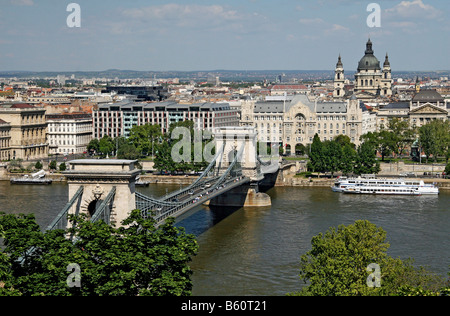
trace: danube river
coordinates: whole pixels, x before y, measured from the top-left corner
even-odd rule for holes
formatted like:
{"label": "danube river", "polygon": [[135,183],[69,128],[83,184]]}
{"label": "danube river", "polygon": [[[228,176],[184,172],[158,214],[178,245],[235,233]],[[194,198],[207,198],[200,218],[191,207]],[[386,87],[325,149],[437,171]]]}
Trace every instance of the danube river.
{"label": "danube river", "polygon": [[[413,258],[417,266],[424,266],[445,277],[450,270],[450,191],[441,190],[440,196],[363,196],[334,193],[328,188],[276,187],[266,192],[272,197],[272,206],[264,208],[249,208],[233,209],[223,208],[211,209],[204,207],[178,224],[185,227],[188,233],[196,234],[200,248],[199,253],[192,262],[194,288],[192,294],[213,296],[222,295],[270,295],[277,296],[301,289],[302,283],[298,276],[300,256],[309,250],[312,237],[340,224],[349,225],[360,219],[368,220],[385,230],[390,247],[387,253],[392,257],[404,259]],[[49,186],[12,186],[8,182],[0,181],[0,212],[35,213],[38,223],[45,228],[64,206],[67,202],[67,185],[55,183]],[[176,185],[152,185],[147,188],[138,188],[142,193],[157,197],[180,187]]]}

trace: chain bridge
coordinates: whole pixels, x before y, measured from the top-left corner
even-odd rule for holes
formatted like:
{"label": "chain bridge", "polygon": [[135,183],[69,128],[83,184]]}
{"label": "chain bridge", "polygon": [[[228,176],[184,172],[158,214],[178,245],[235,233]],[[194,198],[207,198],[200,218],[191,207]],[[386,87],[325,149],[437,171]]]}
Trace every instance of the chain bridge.
{"label": "chain bridge", "polygon": [[68,214],[87,214],[91,221],[102,220],[109,224],[119,226],[133,209],[139,209],[144,218],[153,217],[159,227],[169,217],[177,218],[203,204],[227,206],[267,206],[271,205],[270,197],[265,193],[259,192],[258,185],[266,175],[276,173],[279,168],[279,160],[264,160],[257,156],[256,143],[256,134],[254,129],[234,127],[232,128],[220,128],[215,131],[216,154],[205,170],[201,174],[192,184],[159,198],[149,197],[135,190],[136,177],[140,174],[140,170],[135,167],[137,161],[133,160],[99,159],[88,159],[69,161],[69,169],[64,173],[68,181],[69,189],[69,200],[67,204],[47,229],[65,229],[68,225]]}

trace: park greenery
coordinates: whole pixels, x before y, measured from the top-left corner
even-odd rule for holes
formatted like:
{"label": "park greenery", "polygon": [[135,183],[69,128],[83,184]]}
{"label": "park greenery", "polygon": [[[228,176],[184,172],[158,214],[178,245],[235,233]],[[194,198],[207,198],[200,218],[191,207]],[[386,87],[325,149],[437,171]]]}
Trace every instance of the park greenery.
{"label": "park greenery", "polygon": [[[195,171],[196,172],[205,168],[207,164],[203,158],[199,159],[195,159],[194,155],[195,137],[193,121],[181,121],[176,123],[171,124],[167,133],[162,133],[160,125],[149,125],[133,126],[130,131],[130,135],[128,138],[120,137],[114,139],[109,136],[105,136],[100,139],[92,139],[88,146],[88,151],[103,158],[116,156],[119,159],[145,159],[148,157],[152,157],[155,169],[161,172],[169,173]],[[177,127],[189,129],[191,138],[190,151],[190,155],[186,160],[180,161],[174,161],[172,153],[177,145],[181,138],[176,139],[172,139],[172,133]],[[209,139],[201,139],[202,153]],[[183,156],[184,147],[181,147],[179,151],[180,156]]]}
{"label": "park greenery", "polygon": [[389,121],[387,128],[382,127],[379,132],[369,132],[361,136],[361,145],[357,147],[351,142],[349,137],[344,135],[340,135],[331,140],[325,141],[321,141],[318,135],[316,134],[310,147],[308,154],[310,160],[308,166],[309,170],[315,172],[328,172],[332,174],[339,172],[346,174],[377,174],[380,170],[380,163],[377,157],[377,152],[381,157],[381,162],[385,161],[385,157],[401,157],[407,154],[413,156],[411,150],[415,149],[417,162],[422,158],[417,156],[423,152],[425,156],[423,161],[427,163],[430,158],[433,162],[437,162],[439,158],[445,160],[447,165],[446,172],[450,171],[450,166],[449,162],[450,154],[450,122],[438,120],[429,123],[418,128],[411,128],[408,121],[401,120],[397,118],[394,118]]}
{"label": "park greenery", "polygon": [[[185,233],[184,228],[175,228],[173,219],[169,219],[165,224],[156,229],[153,218],[143,219],[139,210],[134,210],[119,229],[100,221],[93,223],[83,216],[71,217],[73,227],[66,230],[54,230],[42,232],[33,215],[0,214],[0,237],[4,238],[4,249],[0,254],[0,296],[185,296],[191,294],[192,287],[191,276],[192,272],[188,264],[197,252],[198,246],[194,237]],[[75,264],[79,268],[78,275],[73,275],[74,270],[68,269]],[[71,234],[76,237],[73,242],[66,237]]]}

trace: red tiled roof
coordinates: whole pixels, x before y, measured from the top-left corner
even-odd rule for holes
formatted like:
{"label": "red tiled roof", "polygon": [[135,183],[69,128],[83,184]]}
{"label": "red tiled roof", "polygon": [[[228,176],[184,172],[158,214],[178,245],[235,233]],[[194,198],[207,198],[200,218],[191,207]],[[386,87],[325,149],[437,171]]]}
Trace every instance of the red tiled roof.
{"label": "red tiled roof", "polygon": [[19,104],[15,104],[10,107],[13,108],[33,108],[35,107],[29,104],[23,103],[17,103]]}

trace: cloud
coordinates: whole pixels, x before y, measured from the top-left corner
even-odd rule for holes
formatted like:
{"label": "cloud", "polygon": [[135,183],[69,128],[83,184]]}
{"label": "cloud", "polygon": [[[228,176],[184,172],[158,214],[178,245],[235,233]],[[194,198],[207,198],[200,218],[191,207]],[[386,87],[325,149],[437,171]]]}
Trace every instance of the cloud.
{"label": "cloud", "polygon": [[386,10],[385,11],[387,18],[392,20],[397,18],[404,19],[434,19],[439,18],[444,14],[439,10],[430,5],[423,3],[423,0],[413,0],[411,1],[403,1],[394,7]]}

